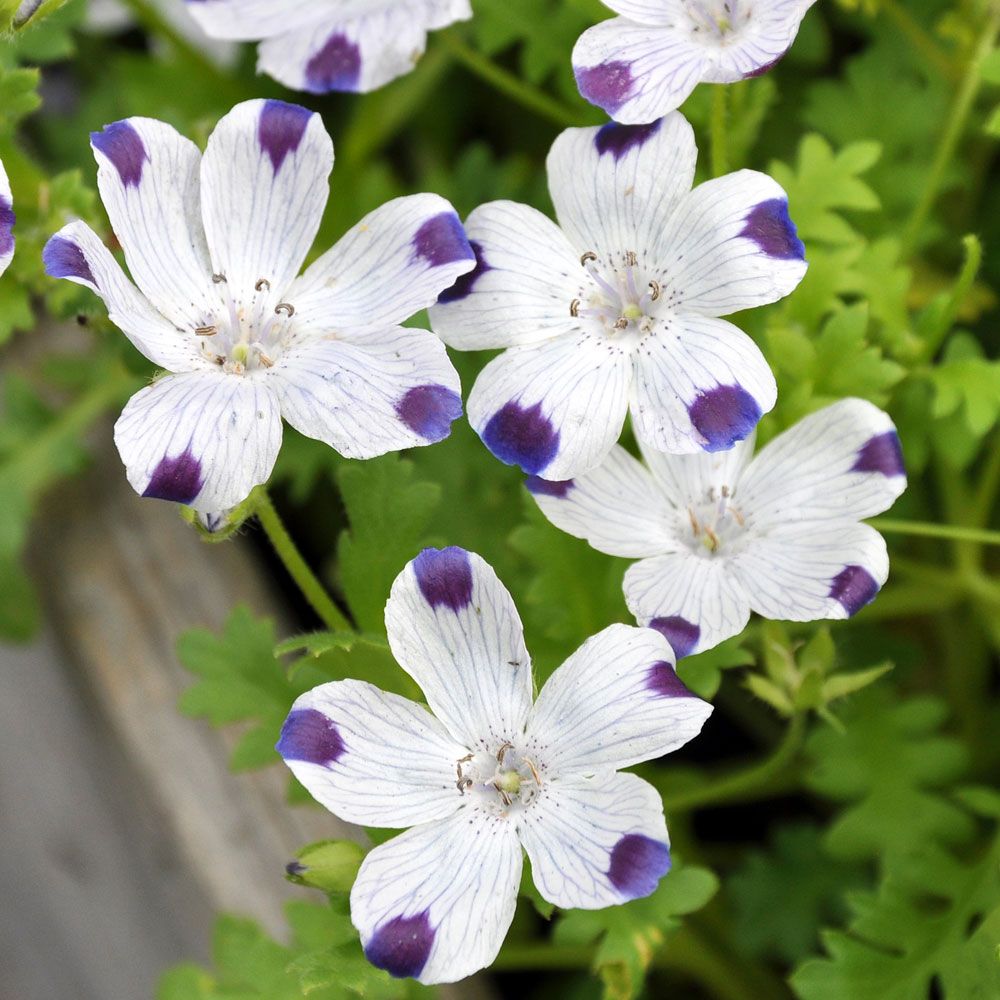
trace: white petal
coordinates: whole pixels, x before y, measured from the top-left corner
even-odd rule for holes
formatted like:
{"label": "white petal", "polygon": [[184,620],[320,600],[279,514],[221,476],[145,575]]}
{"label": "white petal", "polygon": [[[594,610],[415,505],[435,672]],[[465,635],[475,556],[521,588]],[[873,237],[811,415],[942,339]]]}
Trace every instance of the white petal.
{"label": "white petal", "polygon": [[863,524],[801,522],[773,529],[764,538],[756,538],[733,563],[754,611],[765,617],[780,620],[809,621],[817,619],[849,617],[873,600],[888,577],[889,561],[884,540],[873,528]]}
{"label": "white petal", "polygon": [[42,252],[46,273],[51,277],[64,278],[89,288],[101,297],[107,307],[110,320],[122,330],[135,347],[155,364],[174,372],[209,370],[213,366],[201,352],[193,333],[178,329],[159,313],[128,279],[114,258],[95,233],[84,223],[78,221],[67,225],[50,239]]}
{"label": "white petal", "polygon": [[[206,32],[213,37],[240,40],[254,40],[285,32],[293,28],[314,23],[329,16],[330,0],[297,0],[293,6],[277,4],[272,0],[186,0],[187,8]],[[356,4],[368,0],[352,0]]]}
{"label": "white petal", "polygon": [[644,460],[660,490],[665,493],[672,507],[684,513],[691,505],[714,500],[733,493],[745,468],[753,456],[756,433],[752,432],[727,450],[712,452],[703,451],[689,454],[668,454],[650,447],[640,439],[639,444]]}
{"label": "white petal", "polygon": [[632,363],[629,351],[605,338],[581,331],[555,338],[541,345],[511,348],[489,363],[480,374],[468,398],[469,421],[493,454],[506,464],[519,465],[524,471],[558,481],[582,474],[600,464],[620,435],[628,405]]}
{"label": "white petal", "polygon": [[328,335],[332,330],[346,331],[349,338],[353,329],[384,329],[401,323],[436,302],[438,295],[475,266],[475,258],[459,219],[449,202],[434,194],[420,194],[394,199],[366,216],[316,262],[291,287],[286,295],[296,308],[296,336]]}
{"label": "white petal", "polygon": [[676,677],[673,652],[664,637],[652,629],[617,624],[608,627],[589,639],[555,671],[540,693],[527,726],[527,753],[542,770],[543,778],[580,777],[627,766],[672,752],[698,734],[713,708],[687,690]]}
{"label": "white petal", "polygon": [[506,739],[512,741],[521,734],[531,706],[532,683],[530,659],[523,642],[523,628],[512,598],[489,565],[479,556],[454,546],[440,550],[426,549],[406,566],[394,582],[386,609],[386,626],[392,654],[422,689],[430,707],[452,735],[471,750],[484,748],[493,753]]}
{"label": "white petal", "polygon": [[371,851],[363,863],[351,893],[351,914],[369,961],[398,977],[411,976],[426,984],[455,982],[493,963],[514,916],[523,856],[513,825],[467,806],[450,818],[414,828]]}
{"label": "white petal", "polygon": [[656,263],[662,268],[661,281],[664,295],[686,309],[712,316],[721,316],[779,300],[795,289],[807,272],[804,247],[789,216],[786,193],[776,181],[757,171],[743,170],[702,183],[682,200],[662,233]]}
{"label": "white petal", "polygon": [[586,540],[595,548],[610,555],[639,558],[673,550],[676,544],[670,529],[673,511],[649,472],[623,448],[616,445],[597,468],[575,479],[554,482],[531,476],[525,484],[546,517],[556,526],[567,533]]}
{"label": "white petal", "polygon": [[616,13],[631,20],[647,25],[657,25],[668,24],[675,18],[681,15],[684,11],[683,0],[600,0],[604,5]]}
{"label": "white petal", "polygon": [[775,379],[760,349],[746,334],[727,321],[680,311],[659,320],[652,334],[642,340],[634,356],[635,377],[631,406],[635,435],[650,449],[673,453],[725,451],[752,433],[762,414],[773,408],[777,393]]}
{"label": "white petal", "polygon": [[351,9],[352,5],[340,5],[320,23],[303,26],[269,38],[260,45],[258,68],[291,88],[316,93],[335,91],[369,92],[412,70],[426,47],[427,31],[472,16],[467,0],[460,2],[440,0],[418,2],[383,6],[379,9]]}
{"label": "white petal", "polygon": [[299,270],[317,232],[328,196],[328,179],[333,163],[333,147],[320,116],[299,106],[273,100],[252,100],[238,105],[219,121],[208,142],[200,170],[204,223],[214,271],[225,276],[227,293],[239,303],[249,304],[257,284],[265,280],[277,302]]}
{"label": "white petal", "polygon": [[242,502],[255,486],[268,480],[281,443],[281,424],[276,396],[261,381],[213,371],[167,376],[134,394],[116,423],[114,437],[131,485],[141,495],[181,502],[203,512],[217,512]]}
{"label": "white petal", "polygon": [[470,214],[465,227],[476,258],[476,267],[442,295],[430,312],[433,330],[449,345],[463,351],[533,344],[578,326],[569,309],[578,293],[582,271],[578,255],[558,226],[538,210],[510,201],[497,201],[480,206]]}
{"label": "white petal", "polygon": [[751,516],[753,527],[770,528],[807,521],[861,520],[887,510],[907,486],[899,438],[889,416],[867,401],[852,398],[839,401],[808,416],[770,442],[751,463],[740,480],[737,500],[745,516]]}
{"label": "white petal", "polygon": [[468,753],[423,706],[360,681],[348,680],[326,683],[297,698],[285,723],[277,749],[294,774],[319,802],[345,821],[378,827],[400,828],[447,817],[464,803],[456,784],[456,762]]}
{"label": "white petal", "polygon": [[280,400],[282,416],[301,433],[325,442],[347,458],[371,458],[388,452],[435,443],[448,436],[451,424],[462,412],[459,377],[448,359],[444,345],[428,331],[400,327],[369,334],[357,343],[338,340],[306,341],[288,348],[265,376]]}
{"label": "white petal", "polygon": [[653,787],[633,774],[609,773],[586,779],[553,782],[544,787],[542,796],[520,817],[519,832],[530,859],[532,876],[540,894],[551,903],[564,908],[599,909],[650,895],[671,866],[668,836],[660,796]]}
{"label": "white petal", "polygon": [[681,197],[691,192],[697,155],[693,130],[682,114],[675,113],[644,126],[607,125],[600,127],[567,129],[555,140],[547,160],[549,186],[559,222],[579,255],[589,250],[598,254],[635,252],[643,265],[654,262],[645,255],[658,246],[661,233]]}
{"label": "white petal", "polygon": [[14,243],[13,228],[15,221],[12,196],[9,181],[2,162],[0,162],[0,275],[4,272],[9,265],[14,253]]}
{"label": "white petal", "polygon": [[582,96],[591,103],[600,107],[619,122],[631,124],[648,123],[678,108],[704,76],[710,65],[705,49],[680,33],[641,25],[619,17],[598,24],[582,33],[573,50],[572,61],[578,87]]}
{"label": "white petal", "polygon": [[146,118],[133,118],[116,122],[91,135],[91,143],[98,165],[98,186],[113,229],[123,249],[133,279],[155,308],[177,326],[192,330],[212,323],[221,301],[211,279],[212,270],[202,225],[199,186],[201,154],[196,146],[166,123]]}
{"label": "white petal", "polygon": [[676,554],[645,559],[632,566],[625,574],[624,591],[628,607],[640,623],[655,628],[667,638],[678,657],[710,649],[724,640],[740,633],[749,621],[750,604],[742,582],[730,561],[723,557],[680,552]]}

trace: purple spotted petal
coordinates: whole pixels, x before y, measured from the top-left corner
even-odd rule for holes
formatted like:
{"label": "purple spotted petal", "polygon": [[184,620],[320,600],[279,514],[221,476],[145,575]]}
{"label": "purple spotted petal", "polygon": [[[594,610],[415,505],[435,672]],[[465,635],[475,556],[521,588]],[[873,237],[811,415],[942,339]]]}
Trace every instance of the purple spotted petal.
{"label": "purple spotted petal", "polygon": [[640,147],[660,130],[662,118],[648,124],[632,125],[626,125],[615,123],[609,123],[605,125],[598,131],[595,141],[596,148],[601,155],[611,153],[617,162],[630,151]]}
{"label": "purple spotted petal", "polygon": [[694,696],[679,678],[674,667],[669,662],[663,661],[651,666],[647,672],[646,687],[660,697],[672,698],[677,697],[686,698]]}
{"label": "purple spotted petal", "polygon": [[475,256],[458,216],[452,212],[443,212],[425,221],[416,232],[413,239],[415,257],[425,259],[431,266],[436,267],[464,260],[474,260]]}
{"label": "purple spotted petal", "polygon": [[187,504],[193,502],[200,492],[204,484],[200,461],[187,450],[173,457],[166,456],[160,460],[142,496]]}
{"label": "purple spotted petal", "polygon": [[345,751],[344,743],[334,723],[320,711],[312,708],[292,710],[286,719],[275,748],[285,761],[302,761],[326,767],[338,760]]}
{"label": "purple spotted petal", "polygon": [[329,36],[325,43],[312,57],[307,64],[305,72],[306,88],[311,93],[325,93],[333,91],[357,91],[360,78],[362,63],[360,48],[339,31]]}
{"label": "purple spotted petal", "polygon": [[430,924],[427,910],[410,917],[397,916],[380,926],[363,949],[369,962],[396,978],[417,977],[425,966],[435,939],[435,930]]}
{"label": "purple spotted petal", "polygon": [[560,434],[543,414],[540,402],[531,407],[524,407],[512,400],[499,410],[487,423],[482,433],[482,439],[492,453],[503,462],[510,465],[519,465],[524,472],[533,475],[540,474],[558,453]]}
{"label": "purple spotted petal", "polygon": [[887,477],[905,475],[905,467],[899,437],[895,431],[891,430],[870,438],[859,451],[851,471],[879,473]]}
{"label": "purple spotted petal", "polygon": [[0,257],[6,256],[12,252],[14,248],[13,228],[16,218],[11,202],[4,197],[0,195]]}
{"label": "purple spotted petal", "polygon": [[471,566],[467,551],[458,547],[452,546],[440,550],[429,548],[422,551],[412,563],[421,593],[432,608],[446,607],[456,613],[471,604],[473,583]]}
{"label": "purple spotted petal", "polygon": [[757,243],[762,252],[773,258],[788,260],[805,260],[805,246],[798,237],[796,228],[789,215],[787,201],[782,198],[775,198],[757,204],[746,218],[744,228],[739,235],[752,240]]}
{"label": "purple spotted petal", "polygon": [[586,100],[612,114],[620,108],[629,97],[635,83],[631,70],[631,64],[624,61],[613,61],[590,67],[574,67],[574,72],[579,92]]}
{"label": "purple spotted petal", "polygon": [[608,878],[618,891],[628,899],[642,898],[654,892],[661,878],[671,869],[670,851],[667,845],[639,834],[627,834],[618,841],[611,852]]}
{"label": "purple spotted petal", "polygon": [[700,637],[700,627],[680,616],[656,617],[648,623],[648,627],[652,628],[661,633],[670,644],[677,659],[690,655],[696,646]]}
{"label": "purple spotted petal", "polygon": [[485,259],[482,246],[477,241],[470,241],[470,247],[474,255],[476,264],[472,270],[458,277],[453,285],[441,293],[438,299],[438,303],[447,303],[463,299],[470,295],[476,283],[481,276],[492,269]]}
{"label": "purple spotted petal", "polygon": [[287,156],[298,150],[307,127],[312,116],[312,112],[300,106],[276,100],[267,100],[261,111],[258,127],[258,140],[261,148],[270,158],[276,175]]}
{"label": "purple spotted petal", "polygon": [[441,441],[449,435],[452,422],[462,416],[462,402],[460,397],[453,391],[441,385],[431,384],[411,388],[396,405],[396,412],[402,422],[413,431],[431,442]]}
{"label": "purple spotted petal", "polygon": [[858,565],[848,565],[832,580],[829,596],[839,602],[847,612],[848,616],[854,615],[863,607],[875,599],[880,586],[866,569]]}
{"label": "purple spotted petal", "polygon": [[149,160],[149,155],[138,132],[128,121],[121,121],[106,125],[102,131],[91,133],[91,144],[111,161],[125,186],[138,187],[141,181],[144,163]]}
{"label": "purple spotted petal", "polygon": [[754,397],[738,385],[719,385],[698,395],[689,408],[690,417],[694,427],[705,440],[704,450],[711,452],[728,450],[738,441],[745,439],[756,426],[761,416],[761,409]]}
{"label": "purple spotted petal", "polygon": [[561,499],[565,499],[574,486],[574,480],[552,481],[543,479],[537,476],[529,476],[525,481],[525,486],[534,495],[542,495]]}
{"label": "purple spotted petal", "polygon": [[54,236],[47,242],[42,255],[46,273],[52,278],[78,278],[95,286],[96,283],[88,263],[80,247],[72,241],[60,236]]}

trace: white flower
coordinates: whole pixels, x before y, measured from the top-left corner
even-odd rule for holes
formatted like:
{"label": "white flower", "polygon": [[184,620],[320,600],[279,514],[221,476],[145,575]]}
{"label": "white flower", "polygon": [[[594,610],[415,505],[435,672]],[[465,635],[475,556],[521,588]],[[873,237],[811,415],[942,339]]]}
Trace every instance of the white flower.
{"label": "white flower", "polygon": [[498,459],[557,481],[582,474],[600,463],[618,438],[629,409],[636,433],[652,448],[673,453],[726,449],[747,435],[776,400],[776,386],[766,360],[750,338],[719,316],[775,301],[793,290],[805,274],[804,248],[788,215],[786,192],[768,176],[747,169],[692,187],[697,152],[691,126],[678,112],[650,125],[568,129],[557,138],[548,158],[549,185],[561,228],[533,208],[501,200],[479,207],[468,218],[467,229],[478,266],[442,296],[431,312],[432,326],[447,344],[460,349],[511,348],[484,367],[468,399],[469,420]]}
{"label": "white flower", "polygon": [[12,194],[8,178],[1,160],[0,163],[0,275],[6,270],[13,258],[15,243],[13,232],[15,217],[13,210]]}
{"label": "white flower", "polygon": [[386,610],[387,634],[394,657],[420,686],[433,713],[416,703],[354,679],[325,684],[298,698],[286,721],[277,748],[296,776],[319,802],[346,821],[379,827],[413,828],[368,853],[351,894],[351,913],[369,960],[396,976],[413,976],[425,983],[454,982],[493,962],[513,917],[525,849],[538,890],[545,899],[563,908],[601,908],[651,894],[671,864],[661,799],[649,783],[617,769],[666,754],[696,736],[712,709],[678,681],[669,644],[656,631],[615,624],[586,641],[551,677],[532,706],[532,672],[516,607],[491,568],[478,556],[455,547],[425,550],[396,578]]}
{"label": "white flower", "polygon": [[461,412],[460,382],[441,342],[430,333],[397,325],[434,301],[440,291],[473,266],[473,254],[451,204],[429,193],[394,200],[368,215],[300,277],[296,277],[314,239],[327,201],[334,149],[319,116],[293,104],[258,100],[240,104],[219,122],[204,153],[165,123],[140,117],[112,124],[93,136],[100,193],[138,290],[94,232],[80,221],[68,225],[50,240],[43,253],[48,274],[86,285],[103,298],[111,319],[148,359],[171,372],[131,398],[115,427],[115,439],[132,486],[141,494],[185,503],[210,514],[235,506],[270,475],[281,441],[281,416],[302,433],[325,442],[347,457],[366,458],[443,439]]}
{"label": "white flower", "polygon": [[731,83],[766,72],[783,56],[795,39],[801,20],[815,0],[601,0],[605,5],[620,15],[586,30],[574,48],[572,60],[580,95],[622,123],[647,123],[679,107],[699,82]]}
{"label": "white flower", "polygon": [[561,483],[529,478],[527,486],[551,523],[608,554],[641,559],[625,573],[624,590],[628,606],[639,622],[661,630],[679,657],[707,649],[744,630],[752,610],[767,618],[800,621],[849,617],[874,598],[889,574],[888,556],[883,538],[861,520],[886,510],[905,489],[906,479],[899,439],[888,415],[861,399],[845,399],[808,416],[773,440],[752,458],[752,439],[718,455],[666,456],[644,448],[646,467],[617,446],[602,467],[582,478]]}
{"label": "white flower", "polygon": [[259,0],[186,0],[189,10],[210,36],[236,40],[262,40],[258,53],[258,69],[291,88],[316,93],[335,91],[369,92],[410,71],[425,50],[427,32],[472,17],[469,0],[298,0],[294,3],[263,2]]}

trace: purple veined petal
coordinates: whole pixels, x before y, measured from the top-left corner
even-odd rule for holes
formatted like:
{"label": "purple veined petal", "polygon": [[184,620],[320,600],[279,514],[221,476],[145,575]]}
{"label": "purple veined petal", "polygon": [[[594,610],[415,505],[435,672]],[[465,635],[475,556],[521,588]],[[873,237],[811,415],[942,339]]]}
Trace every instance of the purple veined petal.
{"label": "purple veined petal", "polygon": [[734,445],[748,437],[754,430],[762,414],[761,408],[756,399],[741,384],[721,385],[700,391],[688,408],[692,425],[703,441],[703,449],[710,452],[730,450]]}
{"label": "purple veined petal", "polygon": [[[351,893],[351,918],[358,929],[367,959],[396,977],[413,977],[426,984],[457,981],[490,964],[498,952],[514,915],[522,864],[522,852],[513,823],[496,822],[494,815],[466,809],[450,818],[417,826],[372,850],[365,858]],[[469,914],[475,914],[475,934],[469,934]],[[463,859],[456,868],[455,858]]]}
{"label": "purple veined petal", "polygon": [[510,595],[491,568],[477,555],[451,546],[442,550],[426,549],[410,562],[394,583],[386,610],[386,626],[391,649],[397,660],[421,688],[431,709],[456,739],[470,748],[495,740],[496,747],[521,733],[531,707],[532,687],[530,658],[524,644],[521,622]]}
{"label": "purple veined petal", "polygon": [[604,772],[589,778],[561,779],[535,807],[525,813],[521,827],[522,841],[530,859],[533,878],[542,897],[563,908],[599,909],[650,895],[670,868],[669,842],[660,797],[653,787],[633,774]]}
{"label": "purple veined petal", "polygon": [[241,41],[257,40],[282,35],[292,30],[308,27],[329,18],[330,0],[296,0],[295,6],[279,6],[269,3],[248,4],[245,0],[185,0],[187,9],[207,34],[213,37]]}
{"label": "purple veined petal", "polygon": [[[667,639],[671,646],[677,659],[690,655],[698,645],[701,637],[701,629],[699,625],[686,619],[681,615],[665,615],[653,618],[646,624],[657,631]],[[657,682],[665,688],[671,687],[674,680],[661,671]]]}
{"label": "purple veined petal", "polygon": [[848,565],[836,575],[831,583],[829,596],[841,604],[848,616],[852,616],[876,598],[881,585],[865,567],[857,565]]}

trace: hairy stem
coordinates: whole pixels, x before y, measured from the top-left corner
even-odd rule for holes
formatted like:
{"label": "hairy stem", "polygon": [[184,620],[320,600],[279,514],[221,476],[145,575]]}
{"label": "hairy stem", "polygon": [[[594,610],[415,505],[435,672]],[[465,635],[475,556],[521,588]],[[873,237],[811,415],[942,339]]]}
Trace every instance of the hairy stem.
{"label": "hairy stem", "polygon": [[334,631],[353,631],[352,626],[333,601],[324,586],[310,568],[283,523],[266,489],[259,488],[255,513],[279,558],[307,601],[327,627]]}
{"label": "hairy stem", "polygon": [[944,539],[958,542],[985,545],[1000,545],[1000,531],[954,524],[941,524],[882,518],[875,518],[868,522],[874,528],[882,532]]}

